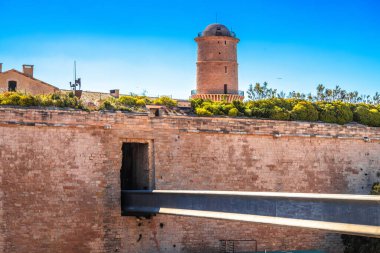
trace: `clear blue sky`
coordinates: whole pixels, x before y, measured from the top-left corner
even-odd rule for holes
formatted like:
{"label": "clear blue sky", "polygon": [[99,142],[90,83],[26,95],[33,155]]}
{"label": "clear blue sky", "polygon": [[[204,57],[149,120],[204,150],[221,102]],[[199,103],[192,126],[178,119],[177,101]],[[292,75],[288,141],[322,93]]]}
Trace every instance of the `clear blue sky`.
{"label": "clear blue sky", "polygon": [[107,91],[118,87],[123,92],[142,92],[145,88],[151,96],[164,94],[186,99],[195,87],[196,59],[196,45],[194,37],[209,24],[215,22],[216,12],[219,22],[231,28],[241,40],[238,46],[239,76],[240,89],[246,91],[250,83],[268,81],[270,86],[287,92],[295,90],[307,93],[315,90],[316,85],[321,83],[331,87],[338,85],[346,89],[372,94],[380,89],[380,0],[255,0],[213,1],[209,0],[167,1],[57,0],[53,1],[43,0],[0,0],[1,25],[0,40],[0,60],[5,70],[13,68],[20,69],[23,63],[35,65],[35,77],[62,88],[68,88],[68,82],[72,80],[73,61],[77,59],[77,68],[85,90]]}

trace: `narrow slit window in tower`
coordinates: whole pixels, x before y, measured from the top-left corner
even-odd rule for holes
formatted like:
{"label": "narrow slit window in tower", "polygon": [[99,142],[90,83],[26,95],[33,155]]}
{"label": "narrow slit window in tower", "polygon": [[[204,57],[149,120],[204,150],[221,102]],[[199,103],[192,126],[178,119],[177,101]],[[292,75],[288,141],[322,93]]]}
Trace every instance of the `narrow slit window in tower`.
{"label": "narrow slit window in tower", "polygon": [[228,94],[227,85],[228,84],[224,84],[224,94]]}
{"label": "narrow slit window in tower", "polygon": [[120,181],[122,190],[145,190],[149,189],[149,168],[148,147],[148,143],[123,143],[122,148],[122,166],[120,172]]}
{"label": "narrow slit window in tower", "polygon": [[17,82],[15,81],[8,81],[8,91],[14,92],[15,91],[16,91],[17,86]]}
{"label": "narrow slit window in tower", "polygon": [[227,66],[225,66],[225,73],[229,72],[228,71]]}
{"label": "narrow slit window in tower", "polygon": [[226,40],[224,44],[226,45]]}

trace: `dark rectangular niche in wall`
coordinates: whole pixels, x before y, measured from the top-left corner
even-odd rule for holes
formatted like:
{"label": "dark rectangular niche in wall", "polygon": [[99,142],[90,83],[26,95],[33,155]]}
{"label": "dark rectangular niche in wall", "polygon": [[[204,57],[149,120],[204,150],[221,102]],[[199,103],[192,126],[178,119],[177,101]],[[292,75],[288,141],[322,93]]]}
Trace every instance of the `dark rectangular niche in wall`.
{"label": "dark rectangular niche in wall", "polygon": [[149,190],[149,147],[148,143],[123,143],[122,148],[122,166],[120,171],[121,189],[124,190]]}

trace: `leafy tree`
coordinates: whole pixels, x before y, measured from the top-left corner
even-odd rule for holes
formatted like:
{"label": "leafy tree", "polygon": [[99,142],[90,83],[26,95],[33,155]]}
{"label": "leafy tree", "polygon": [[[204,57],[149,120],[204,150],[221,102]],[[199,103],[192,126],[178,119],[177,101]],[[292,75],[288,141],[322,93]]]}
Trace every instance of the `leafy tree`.
{"label": "leafy tree", "polygon": [[268,83],[266,82],[264,82],[262,86],[260,83],[257,83],[253,86],[251,83],[247,91],[248,99],[253,100],[258,100],[268,98],[272,98],[277,97],[277,89],[268,88]]}
{"label": "leafy tree", "polygon": [[285,91],[279,91],[276,89],[269,88],[267,82],[264,82],[263,85],[257,83],[253,86],[251,83],[247,92],[249,100],[257,100],[277,97],[278,98],[292,98],[299,99],[316,102],[319,101],[324,101],[329,102],[340,101],[350,103],[364,103],[377,105],[380,104],[380,95],[377,91],[374,96],[363,94],[359,94],[358,91],[348,91],[342,88],[338,85],[333,88],[334,89],[327,88],[322,84],[318,84],[316,88],[316,96],[310,93],[306,94],[299,92],[295,91],[289,92],[287,97]]}
{"label": "leafy tree", "polygon": [[323,84],[319,84],[317,87],[317,95],[316,100],[319,101],[325,101],[325,97],[324,93],[325,87]]}

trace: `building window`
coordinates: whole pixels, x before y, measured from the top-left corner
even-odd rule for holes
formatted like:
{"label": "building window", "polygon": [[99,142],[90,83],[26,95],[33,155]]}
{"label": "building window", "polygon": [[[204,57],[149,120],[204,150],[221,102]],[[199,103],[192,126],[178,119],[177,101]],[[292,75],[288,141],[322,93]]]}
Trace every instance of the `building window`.
{"label": "building window", "polygon": [[225,44],[226,46],[226,42],[225,40]]}
{"label": "building window", "polygon": [[17,86],[17,82],[15,81],[8,81],[8,91],[12,92],[16,91]]}
{"label": "building window", "polygon": [[225,73],[229,72],[228,71],[227,66],[225,66]]}
{"label": "building window", "polygon": [[228,84],[224,84],[224,94],[228,94],[227,85]]}

